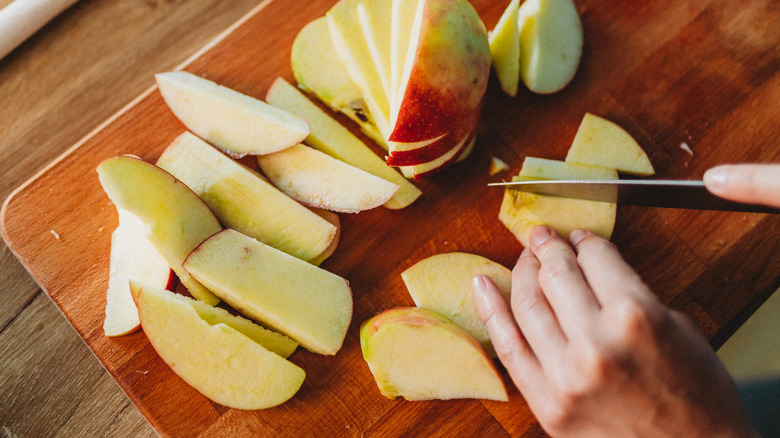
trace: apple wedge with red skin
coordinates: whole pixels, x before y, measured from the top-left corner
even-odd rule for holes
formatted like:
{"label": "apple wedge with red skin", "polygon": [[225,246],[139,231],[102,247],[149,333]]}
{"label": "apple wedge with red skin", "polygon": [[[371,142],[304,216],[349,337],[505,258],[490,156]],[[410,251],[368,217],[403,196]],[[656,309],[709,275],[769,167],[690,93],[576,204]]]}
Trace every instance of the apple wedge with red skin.
{"label": "apple wedge with red skin", "polygon": [[435,173],[444,169],[455,163],[460,161],[466,157],[473,148],[476,140],[476,130],[467,137],[463,139],[445,154],[431,161],[418,165],[401,167],[414,176],[415,181],[430,176]]}

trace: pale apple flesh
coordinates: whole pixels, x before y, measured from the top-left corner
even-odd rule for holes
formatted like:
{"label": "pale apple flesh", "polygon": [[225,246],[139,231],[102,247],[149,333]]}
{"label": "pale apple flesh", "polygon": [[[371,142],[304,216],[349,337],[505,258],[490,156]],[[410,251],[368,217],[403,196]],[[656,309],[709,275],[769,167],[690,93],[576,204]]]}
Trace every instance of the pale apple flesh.
{"label": "pale apple flesh", "polygon": [[519,0],[511,0],[495,27],[489,34],[489,42],[493,67],[502,89],[508,96],[516,97],[520,79],[520,37],[518,21]]}
{"label": "pale apple flesh", "polygon": [[506,401],[508,397],[503,381],[494,363],[472,336],[446,318],[432,311],[420,308],[396,308],[385,311],[361,324],[360,335],[362,354],[370,369],[382,394],[389,398],[402,397],[408,400],[417,400],[474,398]]}
{"label": "pale apple flesh", "polygon": [[328,247],[321,253],[308,261],[310,263],[316,266],[320,265],[331,256],[335,253],[339,243],[341,235],[341,225],[339,215],[331,211],[317,208],[311,208],[311,211],[331,223],[336,229],[336,234]]}
{"label": "pale apple flesh", "polygon": [[264,409],[282,404],[296,394],[306,376],[304,371],[279,355],[265,348],[229,325],[216,321],[213,325],[202,318],[196,309],[194,300],[171,292],[135,284],[137,289],[139,316],[145,334],[163,361],[184,381],[206,397],[215,402],[231,408],[247,410]]}
{"label": "pale apple flesh", "polygon": [[586,113],[579,127],[565,160],[569,162],[614,168],[621,172],[641,176],[649,176],[655,173],[652,165],[647,155],[632,136],[616,123],[590,113]]}
{"label": "pale apple flesh", "polygon": [[372,0],[358,3],[356,9],[359,23],[373,62],[390,106],[392,101],[391,94],[391,36],[392,0]]}
{"label": "pale apple flesh", "polygon": [[183,266],[188,272],[219,295],[224,301],[243,314],[297,341],[302,346],[312,352],[329,355],[333,355],[340,349],[350,323],[352,312],[352,296],[348,282],[343,278],[273,248],[231,229],[225,229],[204,241],[187,258]]}
{"label": "pale apple flesh", "polygon": [[437,254],[421,260],[402,272],[401,276],[416,306],[436,312],[448,318],[475,338],[491,357],[497,357],[487,330],[479,315],[472,287],[472,279],[479,275],[485,275],[492,279],[509,304],[511,289],[511,270],[482,256],[460,252],[450,252]]}
{"label": "pale apple flesh", "polygon": [[157,165],[166,170],[190,187],[210,208],[225,227],[232,228],[304,260],[312,259],[323,252],[330,244],[336,233],[335,227],[280,191],[254,171],[233,160],[189,132],[185,132],[175,139],[166,149],[157,161]]}
{"label": "pale apple flesh", "polygon": [[169,173],[154,165],[134,157],[120,156],[108,159],[102,162],[97,169],[101,185],[113,203],[119,208],[125,209],[139,218],[147,226],[147,238],[165,259],[177,275],[180,281],[194,297],[213,305],[219,302],[218,298],[183,269],[182,264],[184,260],[195,247],[208,237],[221,230],[222,226],[206,204],[188,187]]}
{"label": "pale apple flesh", "polygon": [[234,157],[240,157],[247,154],[256,155],[271,153],[288,148],[302,141],[309,134],[309,127],[306,121],[254,98],[190,73],[181,71],[156,74],[156,78],[159,89],[166,103],[175,115],[190,131]]}
{"label": "pale apple flesh", "polygon": [[140,219],[125,210],[118,208],[119,224],[112,234],[108,285],[106,296],[105,317],[103,327],[105,336],[122,336],[133,332],[140,327],[137,308],[132,297],[129,285],[129,280],[134,279],[159,288],[172,290],[175,286],[176,278],[168,263],[146,237],[147,228]]}
{"label": "pale apple flesh", "polygon": [[476,130],[467,137],[463,139],[448,152],[440,157],[432,161],[418,165],[410,166],[403,167],[409,170],[415,180],[430,176],[435,173],[444,169],[467,156],[473,148],[476,141]]}
{"label": "pale apple flesh", "polygon": [[398,191],[383,205],[388,208],[395,209],[404,208],[416,200],[423,193],[397,171],[391,168],[363,142],[345,127],[326,113],[313,103],[301,92],[282,78],[277,78],[269,89],[266,98],[268,102],[283,109],[308,120],[311,127],[311,134],[303,141],[308,145],[313,147],[331,156],[399,186]]}

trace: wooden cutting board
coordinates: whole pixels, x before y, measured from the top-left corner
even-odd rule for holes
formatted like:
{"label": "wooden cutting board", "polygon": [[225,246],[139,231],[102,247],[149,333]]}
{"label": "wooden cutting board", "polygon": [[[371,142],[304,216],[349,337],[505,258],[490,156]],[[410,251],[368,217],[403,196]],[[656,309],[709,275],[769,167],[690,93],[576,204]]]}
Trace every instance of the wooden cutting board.
{"label": "wooden cutting board", "polygon": [[[475,153],[466,161],[419,184],[425,194],[413,205],[399,212],[380,209],[342,217],[343,233],[339,249],[322,267],[350,280],[355,300],[354,318],[342,350],[334,358],[299,351],[290,358],[308,373],[300,393],[280,407],[262,411],[240,411],[213,404],[184,383],[160,360],[142,333],[109,339],[102,335],[110,236],[117,223],[115,209],[101,189],[94,169],[101,160],[119,154],[134,154],[151,161],[184,129],[166,107],[156,89],[150,89],[12,194],[2,209],[2,231],[6,242],[161,436],[232,436],[255,435],[293,436],[426,435],[533,436],[544,434],[505,373],[511,400],[507,403],[471,400],[415,402],[382,398],[361,355],[357,330],[361,322],[384,308],[413,304],[399,274],[416,261],[433,254],[454,250],[477,253],[511,268],[522,247],[496,219],[502,190],[485,188],[487,183],[507,179],[518,171],[524,156],[563,159],[585,111],[611,119],[627,129],[643,145],[661,178],[699,178],[709,166],[726,162],[780,162],[780,125],[776,119],[780,111],[780,10],[773,0],[745,2],[706,0],[641,2],[578,0],[586,35],[583,61],[573,83],[557,95],[539,96],[523,91],[514,100],[502,94],[495,80],[491,80]],[[777,288],[780,277],[780,218],[770,215],[654,209],[620,206],[613,241],[663,301],[690,314],[717,347]],[[267,0],[182,67],[252,96],[263,97],[274,78],[281,75],[292,82],[289,57],[291,43],[302,26],[327,11],[332,1]],[[507,2],[475,0],[473,4],[491,30]],[[491,177],[487,170],[493,156],[510,163],[510,171]],[[683,142],[693,150],[692,155],[681,148]]]}

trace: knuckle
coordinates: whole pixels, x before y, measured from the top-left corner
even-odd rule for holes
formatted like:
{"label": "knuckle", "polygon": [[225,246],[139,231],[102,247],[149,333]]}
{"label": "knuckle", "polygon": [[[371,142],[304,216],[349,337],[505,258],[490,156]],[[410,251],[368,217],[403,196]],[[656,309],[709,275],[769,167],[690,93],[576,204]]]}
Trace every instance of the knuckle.
{"label": "knuckle", "polygon": [[548,279],[554,279],[562,276],[579,269],[575,257],[568,257],[566,252],[563,250],[556,250],[549,253],[545,258],[540,268],[540,276],[544,276]]}
{"label": "knuckle", "polygon": [[632,345],[638,342],[642,342],[656,337],[659,329],[663,323],[663,316],[659,314],[653,306],[636,300],[626,300],[616,306],[616,313],[615,322],[618,328],[614,332],[622,344]]}

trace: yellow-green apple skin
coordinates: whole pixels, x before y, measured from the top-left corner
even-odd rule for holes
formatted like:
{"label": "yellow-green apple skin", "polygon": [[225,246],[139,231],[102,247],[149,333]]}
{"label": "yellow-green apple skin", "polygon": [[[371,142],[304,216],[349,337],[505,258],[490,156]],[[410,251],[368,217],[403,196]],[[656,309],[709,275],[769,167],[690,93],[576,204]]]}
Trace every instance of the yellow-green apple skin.
{"label": "yellow-green apple skin", "polygon": [[511,0],[495,27],[489,34],[489,41],[493,67],[502,89],[506,94],[512,97],[516,96],[520,79],[520,43],[518,19],[519,0]]}
{"label": "yellow-green apple skin", "polygon": [[192,299],[170,292],[134,283],[137,293],[139,314],[144,333],[161,358],[184,381],[206,397],[215,402],[234,409],[252,410],[269,408],[283,403],[295,395],[305,379],[305,371],[279,355],[270,351],[229,325],[219,321],[206,321],[200,316]]}
{"label": "yellow-green apple skin", "polygon": [[218,304],[219,299],[183,269],[182,263],[192,250],[208,237],[221,230],[222,226],[206,204],[186,185],[164,170],[152,164],[135,157],[121,156],[107,159],[100,164],[97,169],[101,185],[111,200],[117,207],[128,211],[138,217],[146,227],[147,238],[163,257],[178,276],[179,280],[194,297],[212,305]]}
{"label": "yellow-green apple skin", "polygon": [[103,329],[106,336],[122,336],[133,332],[140,327],[137,308],[133,300],[129,286],[129,280],[134,279],[161,289],[172,289],[175,285],[175,276],[168,263],[147,239],[147,228],[141,220],[124,209],[118,208],[119,225],[112,234],[109,267],[109,275]]}
{"label": "yellow-green apple skin", "polygon": [[382,394],[389,398],[402,397],[407,400],[455,399],[470,398],[507,401],[507,393],[502,379],[493,361],[474,338],[447,318],[435,312],[417,307],[403,307],[387,310],[364,322],[360,329],[360,341],[363,356],[369,367]]}
{"label": "yellow-green apple skin", "polygon": [[157,161],[157,165],[169,172],[188,186],[205,202],[225,227],[232,228],[303,260],[309,260],[321,254],[330,244],[336,233],[336,228],[330,223],[281,192],[257,173],[225,155],[193,134],[186,132],[175,139],[166,149]]}
{"label": "yellow-green apple skin", "polygon": [[352,294],[347,280],[271,247],[231,229],[226,229],[206,240],[188,256],[184,264],[186,271],[213,290],[227,303],[240,312],[272,329],[288,336],[310,351],[332,356],[340,349],[350,323],[352,312]]}
{"label": "yellow-green apple skin", "polygon": [[340,160],[399,186],[398,191],[383,205],[388,208],[395,209],[403,208],[414,202],[422,193],[420,189],[415,186],[394,169],[390,167],[364,143],[341,124],[309,100],[303,93],[280,77],[276,79],[268,91],[266,98],[268,102],[283,109],[308,120],[311,127],[311,133],[304,141],[304,143]]}
{"label": "yellow-green apple skin", "polygon": [[[530,231],[538,225],[548,225],[566,239],[574,229],[587,229],[606,239],[610,238],[614,227],[616,216],[616,204],[612,203],[571,199],[517,191],[506,188],[499,213],[499,219],[515,236],[527,248]],[[596,166],[577,164],[531,157],[526,157],[520,172],[512,180],[541,179],[617,179],[617,170]]]}
{"label": "yellow-green apple skin", "polygon": [[579,127],[565,160],[569,162],[615,168],[620,172],[641,176],[649,176],[655,173],[654,169],[646,153],[631,135],[616,123],[590,113],[586,113]]}
{"label": "yellow-green apple skin", "polygon": [[304,205],[345,213],[356,213],[383,205],[397,192],[399,186],[346,163],[308,146],[300,144],[280,152],[256,157],[259,165],[266,177],[283,192]]}
{"label": "yellow-green apple skin", "polygon": [[419,0],[398,92],[399,99],[390,119],[391,132],[388,141],[400,143],[414,143],[433,139],[446,134],[452,146],[474,130],[483,101],[490,73],[491,59],[487,33],[482,21],[470,3],[465,0]]}
{"label": "yellow-green apple skin", "polygon": [[402,272],[401,276],[416,306],[434,311],[448,318],[475,338],[491,357],[496,357],[488,332],[479,314],[473,294],[472,279],[479,275],[485,275],[492,279],[509,303],[511,291],[510,285],[511,271],[505,267],[482,256],[460,252],[452,252],[433,255],[421,260]]}
{"label": "yellow-green apple skin", "polygon": [[578,68],[582,56],[583,38],[583,30],[578,11],[572,0],[526,0],[520,6],[518,12],[518,22],[520,38],[520,77],[530,91],[541,94],[548,94],[558,92],[571,82]]}
{"label": "yellow-green apple skin", "polygon": [[333,109],[344,114],[358,124],[363,132],[383,148],[388,149],[384,139],[376,126],[360,91],[352,80],[336,52],[331,39],[326,17],[322,16],[310,22],[299,31],[293,43],[291,51],[291,64],[294,77],[301,89],[314,94],[317,98]]}
{"label": "yellow-green apple skin", "polygon": [[292,146],[303,140],[309,134],[309,127],[306,121],[254,98],[190,73],[181,71],[156,74],[156,80],[160,91],[166,103],[174,114],[190,131],[234,157],[272,153]]}

